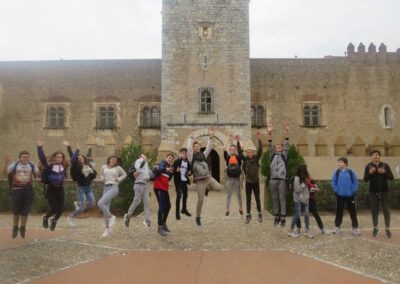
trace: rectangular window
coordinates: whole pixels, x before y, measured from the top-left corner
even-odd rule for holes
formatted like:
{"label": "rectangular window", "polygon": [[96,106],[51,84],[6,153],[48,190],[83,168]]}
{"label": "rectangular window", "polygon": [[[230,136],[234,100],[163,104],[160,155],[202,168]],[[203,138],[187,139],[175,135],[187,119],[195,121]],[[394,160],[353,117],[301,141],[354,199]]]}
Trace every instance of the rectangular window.
{"label": "rectangular window", "polygon": [[54,129],[64,129],[65,127],[66,118],[65,111],[64,107],[60,106],[49,106],[47,109],[47,128]]}
{"label": "rectangular window", "polygon": [[303,112],[304,126],[309,127],[316,127],[321,126],[320,121],[320,105],[316,104],[305,104],[303,108]]}
{"label": "rectangular window", "polygon": [[213,112],[213,101],[212,97],[213,89],[211,88],[201,88],[199,89],[200,101],[200,114],[212,114]]}
{"label": "rectangular window", "polygon": [[115,106],[99,106],[97,112],[97,128],[100,129],[115,129],[116,127],[116,117]]}

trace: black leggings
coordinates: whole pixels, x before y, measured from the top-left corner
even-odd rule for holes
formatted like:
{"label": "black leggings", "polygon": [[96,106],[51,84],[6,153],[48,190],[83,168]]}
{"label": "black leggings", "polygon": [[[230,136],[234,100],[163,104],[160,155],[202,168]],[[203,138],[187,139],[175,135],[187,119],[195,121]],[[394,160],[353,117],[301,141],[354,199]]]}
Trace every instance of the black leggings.
{"label": "black leggings", "polygon": [[48,212],[46,213],[45,218],[48,218],[54,215],[54,219],[57,221],[61,216],[64,210],[64,188],[62,187],[55,187],[49,186],[47,190],[47,194],[46,195],[50,208]]}
{"label": "black leggings", "polygon": [[260,214],[261,212],[260,191],[260,189],[259,182],[255,183],[252,183],[246,182],[246,205],[247,213],[250,214],[251,208],[251,196],[253,191],[254,193],[255,198],[256,202],[257,210]]}
{"label": "black leggings", "polygon": [[[323,223],[317,209],[317,205],[315,199],[311,198],[309,200],[309,211],[314,217],[317,223],[319,228],[322,229],[324,228]],[[296,225],[299,228],[301,228],[301,223],[300,218],[299,218]]]}
{"label": "black leggings", "polygon": [[170,199],[168,191],[156,189],[154,189],[155,194],[159,205],[158,214],[158,226],[162,226],[166,224],[167,219],[171,206]]}
{"label": "black leggings", "polygon": [[180,201],[182,197],[182,210],[186,210],[187,208],[188,189],[187,182],[183,181],[182,181],[177,185],[176,190],[176,212],[179,213],[180,209]]}

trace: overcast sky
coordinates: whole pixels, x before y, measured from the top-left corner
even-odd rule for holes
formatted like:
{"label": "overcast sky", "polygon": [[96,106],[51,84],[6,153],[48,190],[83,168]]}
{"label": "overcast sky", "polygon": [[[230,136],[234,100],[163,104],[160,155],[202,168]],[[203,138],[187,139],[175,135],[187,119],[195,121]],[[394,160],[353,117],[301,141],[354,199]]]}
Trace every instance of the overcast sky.
{"label": "overcast sky", "polygon": [[[0,60],[18,60],[105,59],[161,58],[161,0],[0,0]],[[328,55],[343,55],[347,45],[351,40],[356,46],[361,42],[368,46],[371,41],[378,45],[383,41],[388,47],[388,51],[394,51],[400,47],[400,0],[333,0],[329,1],[315,0],[250,0],[250,30],[251,58],[268,58],[317,57]]]}

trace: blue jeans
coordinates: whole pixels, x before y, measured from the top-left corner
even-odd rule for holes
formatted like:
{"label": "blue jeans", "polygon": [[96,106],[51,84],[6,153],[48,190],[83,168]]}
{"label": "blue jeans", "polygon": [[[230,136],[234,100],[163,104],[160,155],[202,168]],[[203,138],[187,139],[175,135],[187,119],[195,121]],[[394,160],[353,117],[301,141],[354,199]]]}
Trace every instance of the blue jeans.
{"label": "blue jeans", "polygon": [[94,207],[96,203],[95,197],[92,189],[90,185],[88,186],[79,186],[78,189],[79,199],[80,205],[78,209],[71,215],[71,217],[75,217],[82,213],[86,206],[89,208]]}
{"label": "blue jeans", "polygon": [[291,229],[295,229],[294,228],[297,222],[300,218],[301,214],[301,212],[304,212],[304,219],[306,230],[309,230],[309,205],[308,203],[294,202],[294,214],[291,225]]}

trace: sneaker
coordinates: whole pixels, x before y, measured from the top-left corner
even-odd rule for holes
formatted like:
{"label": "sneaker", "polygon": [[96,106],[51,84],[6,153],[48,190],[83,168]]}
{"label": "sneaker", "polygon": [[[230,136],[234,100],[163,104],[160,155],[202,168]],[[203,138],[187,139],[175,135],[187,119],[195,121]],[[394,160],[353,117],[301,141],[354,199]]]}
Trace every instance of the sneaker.
{"label": "sneaker", "polygon": [[21,238],[25,238],[26,231],[26,227],[25,226],[21,226],[19,231],[20,233]]}
{"label": "sneaker", "polygon": [[105,238],[109,237],[112,231],[112,229],[110,228],[105,228],[105,230],[102,235],[103,238]]}
{"label": "sneaker", "polygon": [[164,231],[169,232],[167,233],[171,232],[165,223],[162,227]]}
{"label": "sneaker", "polygon": [[372,233],[373,237],[377,237],[377,236],[379,229],[377,228],[373,228],[373,229]]}
{"label": "sneaker", "polygon": [[18,233],[18,226],[14,226],[12,230],[12,237],[13,239],[17,237]]}
{"label": "sneaker", "polygon": [[285,219],[283,219],[285,218],[281,219],[281,227],[285,227],[286,223]]}
{"label": "sneaker", "polygon": [[75,212],[76,211],[78,210],[80,206],[78,201],[74,201]]}
{"label": "sneaker", "polygon": [[176,211],[176,220],[180,220],[181,219],[179,211]]}
{"label": "sneaker", "polygon": [[53,218],[52,217],[50,224],[50,230],[53,231],[54,231],[55,228],[57,224],[57,220],[56,220]]}
{"label": "sneaker", "polygon": [[226,211],[225,216],[228,217],[230,213],[229,211]]}
{"label": "sneaker", "polygon": [[151,228],[151,221],[146,220],[144,221],[143,222],[144,226],[148,228]]}
{"label": "sneaker", "polygon": [[327,234],[326,230],[323,228],[321,228],[320,231],[321,234]]}
{"label": "sneaker", "polygon": [[358,229],[359,228],[352,228],[352,234],[356,236],[360,236],[361,234]]}
{"label": "sneaker", "polygon": [[196,217],[196,224],[199,226],[201,226],[201,221],[200,217]]}
{"label": "sneaker", "polygon": [[300,234],[301,228],[297,227],[296,225],[293,230],[295,233]]}
{"label": "sneaker", "polygon": [[246,218],[245,224],[249,224],[252,216],[249,214],[248,215],[247,213]]}
{"label": "sneaker", "polygon": [[109,227],[111,227],[115,224],[116,220],[116,216],[112,215],[110,215],[112,216],[108,218],[109,222]]}
{"label": "sneaker", "polygon": [[73,226],[71,227],[75,226],[75,223],[73,217],[69,216],[68,215],[67,220],[70,226]]}
{"label": "sneaker", "polygon": [[49,227],[48,220],[49,219],[44,216],[43,217],[42,224],[43,228],[47,228],[46,229]]}
{"label": "sneaker", "polygon": [[293,230],[292,230],[288,232],[288,236],[295,238],[299,237],[299,234]]}
{"label": "sneaker", "polygon": [[312,239],[314,237],[310,231],[308,230],[306,230],[305,234],[308,239]]}
{"label": "sneaker", "polygon": [[190,212],[189,214],[189,211],[186,209],[182,209],[181,213],[189,217],[191,217],[192,216]]}
{"label": "sneaker", "polygon": [[241,209],[239,209],[239,213],[242,217],[243,214],[243,210]]}
{"label": "sneaker", "polygon": [[163,228],[163,226],[159,226],[158,229],[158,234],[160,234],[162,236],[168,236],[168,234]]}
{"label": "sneaker", "polygon": [[124,223],[127,228],[129,227],[130,219],[131,218],[127,215],[129,214],[124,214]]}
{"label": "sneaker", "polygon": [[390,239],[392,238],[392,234],[390,230],[391,229],[385,229],[386,236]]}
{"label": "sneaker", "polygon": [[278,225],[280,221],[279,217],[275,217],[274,222],[274,226],[277,226]]}
{"label": "sneaker", "polygon": [[260,212],[258,215],[258,222],[261,223],[263,222],[263,216]]}
{"label": "sneaker", "polygon": [[332,232],[332,233],[337,235],[341,233],[339,232],[341,232],[339,227],[335,227],[335,228]]}

